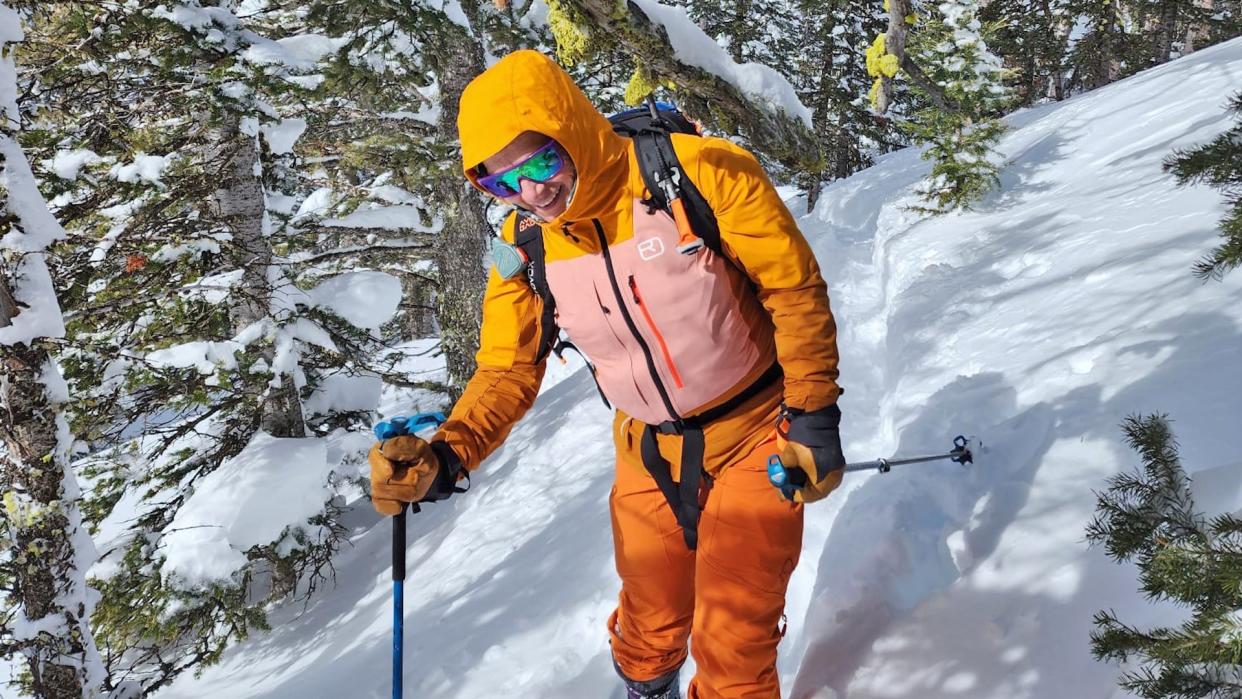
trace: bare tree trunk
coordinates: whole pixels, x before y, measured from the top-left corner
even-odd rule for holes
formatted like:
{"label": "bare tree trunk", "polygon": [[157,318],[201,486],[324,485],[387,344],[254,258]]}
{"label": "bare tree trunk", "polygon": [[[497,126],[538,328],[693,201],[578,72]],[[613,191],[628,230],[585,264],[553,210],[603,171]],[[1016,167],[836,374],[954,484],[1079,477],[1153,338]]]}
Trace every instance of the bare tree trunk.
{"label": "bare tree trunk", "polygon": [[[439,276],[439,293],[436,302],[442,349],[445,355],[450,384],[455,392],[463,388],[476,369],[475,355],[479,346],[479,331],[482,320],[482,300],[486,282],[485,258],[490,229],[481,197],[466,182],[460,172],[453,168],[445,172],[436,184],[437,195],[445,218],[437,253]],[[459,99],[467,83],[484,70],[482,46],[476,38],[452,27],[441,31],[441,41],[435,50],[441,107],[437,128],[444,142],[457,141],[456,123]]]}
{"label": "bare tree trunk", "polygon": [[[280,273],[272,266],[273,250],[263,228],[265,198],[261,181],[256,173],[260,164],[256,138],[240,131],[240,117],[235,117],[219,129],[215,152],[210,154],[209,162],[221,162],[220,185],[213,198],[222,222],[226,224],[243,259],[243,277],[237,291],[241,299],[231,310],[232,323],[236,332],[270,315],[275,280],[272,275]],[[304,437],[306,432],[299,396],[292,377],[284,376],[280,388],[269,388],[262,399],[260,428],[276,437]],[[270,366],[274,357],[274,349],[265,346],[261,356]]]}

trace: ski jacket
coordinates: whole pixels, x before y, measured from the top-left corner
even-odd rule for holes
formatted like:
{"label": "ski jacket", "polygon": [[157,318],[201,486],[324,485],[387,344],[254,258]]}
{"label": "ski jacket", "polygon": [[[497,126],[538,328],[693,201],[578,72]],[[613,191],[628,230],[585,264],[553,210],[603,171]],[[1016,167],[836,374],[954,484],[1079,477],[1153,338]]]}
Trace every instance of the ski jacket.
{"label": "ski jacket", "polygon": [[[645,189],[630,140],[614,134],[610,124],[559,66],[536,51],[518,51],[507,56],[474,80],[463,93],[458,120],[465,173],[527,130],[549,135],[563,146],[577,169],[577,183],[565,213],[543,225],[547,282],[556,300],[557,323],[594,365],[602,392],[617,409],[618,449],[636,450],[635,423],[656,424],[705,412],[743,392],[778,361],[785,375],[781,383],[705,430],[710,453],[738,452],[754,446],[763,421],[770,421],[781,398],[791,408],[815,410],[834,403],[839,395],[835,323],[815,256],[753,154],[723,139],[674,134],[672,142],[686,174],[709,202],[719,223],[724,260],[705,248],[689,256],[676,252],[678,233],[670,217],[643,206]],[[437,437],[447,442],[469,470],[494,450],[534,401],[545,368],[538,356],[541,301],[523,276],[503,280],[492,268],[485,293],[477,370]],[[509,215],[500,236],[513,243],[517,216]]]}

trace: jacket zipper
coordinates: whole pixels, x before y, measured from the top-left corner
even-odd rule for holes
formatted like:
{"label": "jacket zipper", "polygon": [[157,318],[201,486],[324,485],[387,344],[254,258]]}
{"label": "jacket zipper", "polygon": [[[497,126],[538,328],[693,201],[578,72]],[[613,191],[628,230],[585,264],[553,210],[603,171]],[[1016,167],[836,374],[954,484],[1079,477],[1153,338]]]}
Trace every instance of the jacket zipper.
{"label": "jacket zipper", "polygon": [[672,420],[678,421],[682,418],[675,409],[657,370],[655,360],[650,348],[640,333],[625,303],[612,262],[608,244],[602,225],[597,219],[592,219],[599,241],[610,283],[621,314],[629,330],[638,343],[644,355],[649,372],[664,405]]}
{"label": "jacket zipper", "polygon": [[669,369],[675,384],[679,389],[684,388],[684,384],[664,338],[654,320],[649,308],[643,300],[634,276],[630,275],[628,279],[628,284],[633,295],[634,301],[641,311],[659,346],[664,359]]}

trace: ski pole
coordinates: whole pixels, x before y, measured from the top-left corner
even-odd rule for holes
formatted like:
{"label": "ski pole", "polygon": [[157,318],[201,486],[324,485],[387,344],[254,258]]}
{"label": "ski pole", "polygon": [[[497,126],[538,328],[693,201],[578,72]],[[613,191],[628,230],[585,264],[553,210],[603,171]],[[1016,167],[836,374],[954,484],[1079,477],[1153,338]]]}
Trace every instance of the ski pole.
{"label": "ski pole", "polygon": [[[973,452],[978,446],[978,442],[959,435],[953,441],[954,448],[949,453],[894,459],[881,458],[870,461],[845,464],[844,472],[854,472],[870,470],[877,470],[882,473],[888,473],[896,466],[945,460],[950,460],[963,465],[973,463]],[[774,455],[769,458],[767,468],[769,480],[786,498],[792,499],[793,491],[801,485],[795,483],[783,464],[779,455]]]}
{"label": "ski pole", "polygon": [[[403,588],[406,575],[406,521],[407,503],[401,503],[401,510],[393,519],[392,554],[393,604],[393,634],[392,649],[393,653],[392,672],[392,699],[402,699],[403,689],[403,651],[404,619]],[[419,511],[418,506],[415,502],[412,507],[415,512]]]}
{"label": "ski pole", "polygon": [[[403,589],[406,576],[406,517],[407,509],[417,513],[421,510],[417,503],[402,503],[400,511],[393,519],[392,550],[393,613],[392,699],[403,699],[403,652],[404,618]],[[372,429],[380,441],[393,437],[413,433],[421,429],[442,424],[446,420],[442,412],[429,413],[420,413],[410,418],[396,417],[378,424]]]}

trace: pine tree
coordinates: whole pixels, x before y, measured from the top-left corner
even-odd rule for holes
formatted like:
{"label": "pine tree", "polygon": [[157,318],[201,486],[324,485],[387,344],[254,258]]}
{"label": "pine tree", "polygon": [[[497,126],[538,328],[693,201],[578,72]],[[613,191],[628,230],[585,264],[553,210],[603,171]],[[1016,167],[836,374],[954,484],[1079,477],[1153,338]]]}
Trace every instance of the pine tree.
{"label": "pine tree", "polygon": [[1006,82],[1015,92],[1015,106],[1029,106],[1047,99],[1059,101],[1067,97],[1064,72],[1067,57],[1072,18],[1068,12],[1065,0],[996,0],[982,5],[979,17],[984,26],[994,27],[989,44],[990,48],[1002,58],[1010,76]]}
{"label": "pine tree", "polygon": [[680,4],[686,7],[689,15],[703,31],[725,47],[732,60],[737,63],[759,62],[782,71],[784,61],[791,58],[780,49],[780,44],[790,39],[804,39],[802,30],[805,26],[793,5],[785,0],[729,0],[725,2],[705,0],[687,0],[680,3],[667,2],[663,4]]}
{"label": "pine tree", "polygon": [[1158,65],[1182,56],[1197,48],[1203,48],[1209,45],[1213,25],[1223,21],[1224,17],[1210,4],[1200,0],[1130,0],[1134,3],[1133,14],[1136,25],[1142,28],[1140,43],[1145,59],[1146,67]]}
{"label": "pine tree", "polygon": [[876,119],[864,95],[872,82],[865,69],[856,59],[884,27],[885,17],[877,4],[869,0],[833,0],[827,3],[816,0],[801,0],[797,5],[802,32],[786,36],[782,53],[790,58],[781,62],[791,67],[787,76],[797,87],[801,100],[812,110],[814,130],[822,149],[824,164],[822,171],[805,175],[800,182],[808,195],[808,207],[813,208],[823,182],[844,178],[872,164],[874,156],[905,145],[905,138],[892,120]]}
{"label": "pine tree", "polygon": [[999,166],[994,162],[993,148],[1006,129],[999,118],[1012,99],[1003,85],[1004,72],[999,59],[988,48],[976,0],[949,0],[924,11],[903,0],[884,0],[889,13],[889,31],[878,36],[866,54],[868,71],[875,79],[870,95],[873,105],[881,115],[891,106],[898,74],[908,79],[918,104],[909,109],[909,115],[901,124],[917,142],[927,145],[922,157],[933,161],[932,171],[919,190],[925,206],[914,207],[927,213],[941,213],[974,205],[996,184]]}
{"label": "pine tree", "polygon": [[63,316],[46,262],[49,247],[66,234],[48,211],[15,135],[22,118],[11,96],[17,95],[12,44],[23,39],[22,14],[34,8],[0,4],[0,81],[0,93],[11,97],[0,109],[0,250],[0,394],[0,534],[0,657],[11,661],[17,655],[23,656],[24,675],[17,690],[46,699],[74,699],[95,696],[103,681],[102,665],[89,625],[94,593],[87,588],[85,573],[96,553],[80,519],[78,483],[69,465],[73,439],[62,409],[68,397],[63,378],[51,355],[64,336]]}
{"label": "pine tree", "polygon": [[1220,189],[1225,195],[1227,212],[1220,224],[1221,236],[1225,241],[1197,264],[1194,269],[1196,275],[1204,279],[1220,279],[1227,273],[1242,264],[1242,91],[1231,97],[1229,108],[1238,117],[1238,123],[1212,141],[1192,150],[1177,151],[1165,161],[1164,168],[1175,175],[1179,185],[1202,183]]}
{"label": "pine tree", "polygon": [[[107,661],[109,689],[127,684],[143,696],[155,692],[182,672],[215,661],[228,644],[266,626],[266,605],[296,595],[308,595],[332,575],[331,558],[343,531],[337,520],[345,494],[355,492],[370,419],[364,408],[337,409],[319,398],[321,385],[331,381],[379,382],[375,358],[383,348],[373,330],[339,314],[318,286],[335,284],[319,263],[348,256],[353,250],[325,249],[315,235],[290,223],[305,181],[288,146],[290,122],[282,111],[319,80],[316,60],[298,51],[332,44],[327,37],[303,36],[299,42],[276,42],[257,32],[289,20],[274,6],[241,20],[227,3],[184,2],[145,9],[136,4],[60,4],[46,14],[29,52],[41,108],[26,142],[39,161],[42,179],[70,235],[55,272],[68,285],[65,299],[70,342],[59,357],[74,390],[72,425],[92,447],[82,472],[93,482],[86,515],[109,533],[98,569],[102,599],[93,621]],[[265,449],[302,449],[305,470],[324,479],[284,498],[320,497],[320,509],[300,511],[291,522],[268,521],[236,540],[215,538],[204,568],[187,554],[220,528],[196,521],[225,476]],[[325,461],[329,439],[348,455],[338,467]]]}
{"label": "pine tree", "polygon": [[1076,40],[1068,58],[1069,74],[1066,87],[1076,91],[1092,90],[1137,72],[1145,65],[1142,42],[1133,23],[1133,8],[1129,0],[1110,0],[1103,2],[1096,0],[1067,0],[1067,10],[1085,30]]}
{"label": "pine tree", "polygon": [[1111,477],[1108,489],[1097,495],[1097,515],[1086,530],[1089,542],[1104,546],[1107,555],[1119,563],[1133,561],[1138,568],[1140,587],[1149,599],[1188,608],[1191,617],[1178,627],[1140,629],[1122,622],[1113,611],[1096,612],[1091,640],[1096,659],[1133,664],[1136,668],[1123,673],[1119,685],[1129,692],[1153,699],[1204,697],[1224,699],[1242,694],[1242,621],[1237,614],[1242,605],[1242,521],[1226,513],[1209,521],[1196,510],[1188,479],[1180,463],[1176,441],[1166,416],[1132,416],[1122,424],[1129,444],[1142,457],[1142,470]]}

